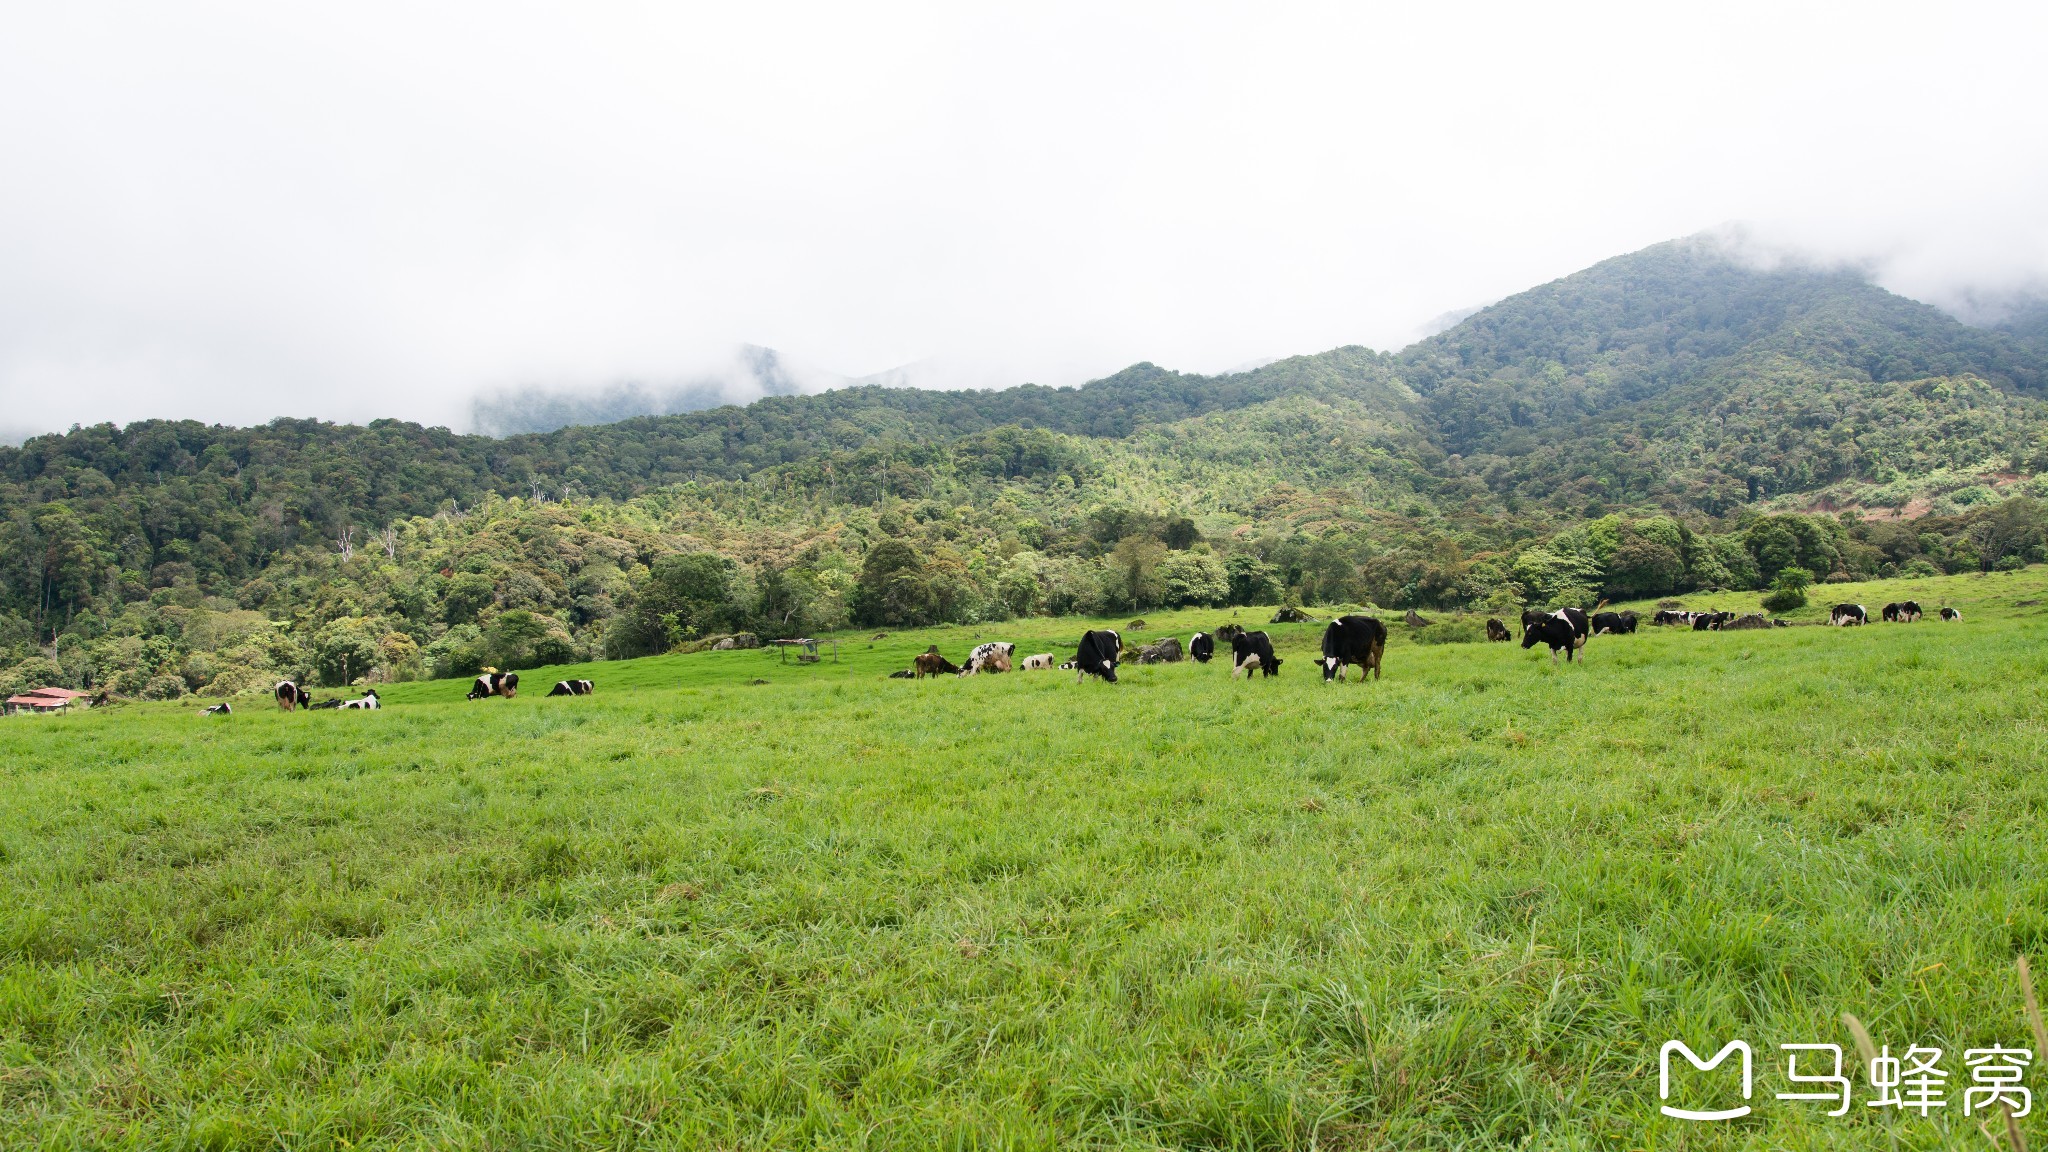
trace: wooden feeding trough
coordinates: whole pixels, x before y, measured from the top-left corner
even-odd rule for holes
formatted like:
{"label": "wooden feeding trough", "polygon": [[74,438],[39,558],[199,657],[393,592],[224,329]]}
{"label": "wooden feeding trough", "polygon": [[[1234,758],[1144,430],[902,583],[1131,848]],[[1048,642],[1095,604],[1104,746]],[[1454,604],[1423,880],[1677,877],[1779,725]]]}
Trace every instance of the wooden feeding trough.
{"label": "wooden feeding trough", "polygon": [[825,642],[809,638],[774,639],[768,643],[779,650],[781,663],[788,663],[791,648],[796,649],[796,662],[800,664],[813,664],[821,661],[820,645],[829,643],[833,662],[839,662],[839,644],[836,640]]}

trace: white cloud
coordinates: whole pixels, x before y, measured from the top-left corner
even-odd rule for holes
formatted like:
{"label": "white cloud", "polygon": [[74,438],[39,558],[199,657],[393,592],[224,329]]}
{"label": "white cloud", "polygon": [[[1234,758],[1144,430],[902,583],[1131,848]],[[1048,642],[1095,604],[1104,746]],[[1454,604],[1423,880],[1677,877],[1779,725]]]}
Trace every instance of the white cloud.
{"label": "white cloud", "polygon": [[341,8],[204,4],[17,6],[0,55],[0,408],[17,427],[170,414],[249,422],[283,414],[462,422],[475,393],[538,384],[680,379],[747,343],[853,378],[915,363],[917,381],[1074,383],[1141,359],[1197,371],[1349,343],[1398,346],[1431,317],[1549,280],[1602,258],[1734,219],[1809,250],[1872,263],[1890,286],[1966,310],[2041,282],[2048,259],[2048,141],[2036,124],[2048,85],[2032,57],[2048,26],[2038,6],[1456,7],[1145,5],[933,6],[356,4]]}

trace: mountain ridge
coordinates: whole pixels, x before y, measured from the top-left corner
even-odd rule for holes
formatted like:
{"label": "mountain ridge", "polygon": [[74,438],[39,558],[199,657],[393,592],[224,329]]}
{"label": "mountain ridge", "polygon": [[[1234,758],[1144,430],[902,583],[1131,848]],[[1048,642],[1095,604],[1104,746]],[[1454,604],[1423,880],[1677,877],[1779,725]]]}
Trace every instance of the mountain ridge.
{"label": "mountain ridge", "polygon": [[946,392],[863,386],[495,439],[387,419],[354,426],[285,419],[245,429],[180,420],[93,426],[0,450],[0,640],[0,680],[56,677],[147,695],[238,692],[282,675],[406,677],[665,650],[727,629],[807,630],[1279,600],[1511,612],[1516,606],[1766,586],[1793,567],[1820,578],[1986,569],[2048,559],[2048,408],[2025,316],[2010,330],[1976,330],[1835,270],[1754,267],[1686,241],[1645,249],[1502,300],[1398,354],[1348,346],[1215,376],[1137,364],[1081,387]]}

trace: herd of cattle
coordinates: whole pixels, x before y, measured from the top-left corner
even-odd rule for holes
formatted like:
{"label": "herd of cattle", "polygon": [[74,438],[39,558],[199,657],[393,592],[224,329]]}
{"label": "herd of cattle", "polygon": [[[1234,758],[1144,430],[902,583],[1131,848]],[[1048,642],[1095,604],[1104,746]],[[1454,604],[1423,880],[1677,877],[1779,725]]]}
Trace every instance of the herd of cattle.
{"label": "herd of cattle", "polygon": [[[362,697],[354,699],[335,699],[315,702],[307,689],[292,680],[282,680],[276,684],[273,695],[278,707],[285,712],[292,712],[300,708],[311,710],[337,709],[374,710],[382,706],[375,688],[365,689]],[[470,701],[495,697],[509,699],[516,697],[519,681],[518,673],[492,671],[477,675],[466,697]],[[547,694],[551,697],[593,694],[594,684],[589,679],[559,680]],[[225,702],[203,709],[202,715],[225,716],[233,714],[230,702]]]}
{"label": "herd of cattle", "polygon": [[[952,664],[934,646],[916,657],[911,668],[892,673],[897,679],[1004,673],[1014,670],[1075,670],[1077,685],[1091,675],[1115,684],[1119,663],[1173,663],[1185,658],[1205,665],[1216,657],[1218,643],[1228,644],[1233,677],[1276,676],[1282,664],[1267,633],[1228,623],[1212,632],[1195,632],[1184,647],[1176,636],[1138,647],[1127,647],[1118,630],[1100,629],[1085,631],[1073,659],[1056,664],[1052,652],[1016,657],[1014,643],[986,642],[972,649],[964,666]],[[1561,655],[1570,663],[1593,635],[1634,633],[1641,617],[1634,611],[1606,612],[1566,608],[1548,612],[1530,608],[1521,614],[1522,648],[1547,645],[1554,665]],[[1346,680],[1351,666],[1360,669],[1360,679],[1380,677],[1388,630],[1377,618],[1348,614],[1328,623],[1321,639],[1321,665],[1324,681]],[[1699,632],[1788,626],[1785,621],[1724,611],[1658,610],[1651,619],[1652,626],[1682,626]],[[314,702],[307,689],[286,679],[275,686],[274,699],[283,711],[333,709],[374,710],[381,706],[376,690],[367,688],[362,698]],[[489,671],[476,676],[466,697],[470,700],[516,697],[519,681],[518,673]],[[1908,624],[1922,618],[1922,605],[1911,600],[1883,605],[1881,620]],[[1855,626],[1869,623],[1864,605],[1843,603],[1830,609],[1830,626]],[[592,680],[556,681],[548,697],[588,695],[595,691]],[[1488,641],[1505,642],[1512,638],[1505,622],[1490,617],[1485,626]],[[1945,623],[1962,620],[1959,610],[1942,606],[1937,613]],[[231,715],[229,702],[203,709],[205,715]]]}
{"label": "herd of cattle", "polygon": [[[1195,632],[1184,647],[1176,636],[1146,645],[1128,648],[1119,632],[1110,628],[1085,631],[1073,659],[1056,664],[1052,652],[1017,658],[1013,642],[987,642],[973,649],[964,666],[951,663],[934,646],[916,657],[911,668],[890,674],[895,678],[920,679],[944,675],[967,676],[1022,670],[1058,669],[1076,672],[1076,684],[1093,675],[1114,684],[1120,663],[1166,663],[1189,659],[1206,665],[1216,657],[1219,643],[1228,645],[1233,677],[1276,676],[1283,661],[1275,652],[1270,634],[1229,624],[1210,632]],[[1379,676],[1387,637],[1386,626],[1373,617],[1344,616],[1328,624],[1322,640],[1322,668],[1325,681],[1345,678],[1351,666],[1360,668],[1360,678]]]}
{"label": "herd of cattle", "polygon": [[[1283,661],[1275,654],[1269,634],[1228,624],[1211,632],[1195,632],[1184,648],[1175,636],[1136,648],[1127,646],[1120,633],[1109,628],[1084,632],[1074,658],[1056,667],[1077,672],[1077,684],[1091,674],[1114,684],[1119,663],[1172,663],[1185,657],[1204,664],[1215,658],[1218,642],[1229,644],[1233,677],[1276,676]],[[1565,608],[1547,612],[1531,608],[1521,613],[1522,647],[1548,646],[1554,665],[1561,655],[1570,663],[1592,636],[1635,633],[1641,616],[1633,611],[1607,612]],[[1321,639],[1321,664],[1325,681],[1346,679],[1349,667],[1359,667],[1360,678],[1379,677],[1388,633],[1385,624],[1370,616],[1346,615],[1328,624]],[[989,642],[975,647],[964,666],[952,664],[934,646],[915,658],[912,668],[892,673],[893,677],[959,676],[1054,668],[1054,655],[1046,652],[1017,659],[1013,643]],[[1727,611],[1658,610],[1651,619],[1652,626],[1679,626],[1699,631],[1787,627],[1786,621],[1766,619],[1760,612],[1743,615]],[[1881,617],[1888,622],[1914,622],[1923,614],[1917,601],[1885,604]],[[1868,623],[1863,605],[1839,604],[1831,610],[1830,625],[1845,626]],[[1497,618],[1485,621],[1488,641],[1504,642],[1513,639],[1507,625]],[[1938,611],[1943,621],[1961,621],[1960,611],[1945,606]]]}

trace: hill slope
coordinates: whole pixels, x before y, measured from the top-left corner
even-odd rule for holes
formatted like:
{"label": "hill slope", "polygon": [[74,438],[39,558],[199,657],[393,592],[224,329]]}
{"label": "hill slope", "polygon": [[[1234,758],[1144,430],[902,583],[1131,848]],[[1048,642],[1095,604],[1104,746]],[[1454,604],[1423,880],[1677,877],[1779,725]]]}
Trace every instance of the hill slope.
{"label": "hill slope", "polygon": [[[1822,577],[1982,569],[2048,557],[2048,515],[2014,495],[2043,493],[2048,411],[2032,328],[1980,331],[1837,271],[1749,267],[1706,242],[1661,244],[1501,301],[1395,356],[1349,346],[1212,378],[1140,364],[1083,387],[952,392],[866,387],[497,439],[385,420],[359,427],[286,420],[251,429],[166,421],[86,428],[0,452],[0,661],[162,693],[256,683],[271,675],[408,675],[653,650],[738,627],[786,631],[1279,599],[1427,607],[1574,601],[1766,584],[1791,567]],[[1871,513],[1863,522],[1774,516],[1781,511],[1846,508]]]}

